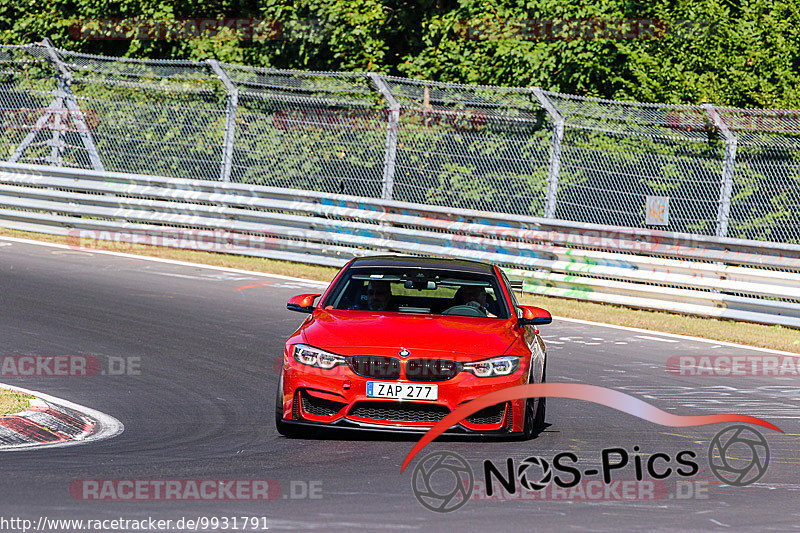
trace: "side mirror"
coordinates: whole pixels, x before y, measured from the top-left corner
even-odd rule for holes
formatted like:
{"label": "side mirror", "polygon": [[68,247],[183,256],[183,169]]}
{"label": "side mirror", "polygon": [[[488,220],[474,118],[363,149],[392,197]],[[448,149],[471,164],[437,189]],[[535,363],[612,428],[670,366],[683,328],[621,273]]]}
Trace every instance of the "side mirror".
{"label": "side mirror", "polygon": [[520,325],[541,325],[550,324],[552,321],[552,317],[550,313],[542,308],[531,306],[525,306],[522,305],[518,306],[518,315]]}
{"label": "side mirror", "polygon": [[292,297],[287,304],[287,309],[305,313],[312,313],[314,309],[314,300],[321,295],[319,294],[305,294]]}

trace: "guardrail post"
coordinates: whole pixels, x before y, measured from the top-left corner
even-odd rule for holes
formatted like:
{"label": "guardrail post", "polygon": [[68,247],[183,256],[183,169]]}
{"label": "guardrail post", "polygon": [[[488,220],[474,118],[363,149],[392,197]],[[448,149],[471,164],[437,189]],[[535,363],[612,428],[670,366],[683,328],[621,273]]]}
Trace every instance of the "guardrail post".
{"label": "guardrail post", "polygon": [[235,129],[236,125],[235,121],[238,104],[238,89],[218,62],[213,59],[207,59],[208,64],[226,88],[227,94],[227,109],[225,130],[221,168],[220,180],[224,182],[229,182],[231,177],[232,167],[233,152],[235,137]]}
{"label": "guardrail post", "polygon": [[393,186],[396,163],[397,139],[399,124],[399,117],[400,105],[382,78],[377,73],[369,73],[368,75],[375,87],[382,95],[386,101],[389,107],[389,115],[388,119],[383,177],[381,198],[386,199],[393,199]]}
{"label": "guardrail post", "polygon": [[704,107],[712,122],[725,139],[725,147],[723,167],[722,168],[716,234],[717,237],[726,237],[728,232],[729,219],[737,146],[737,139],[735,135],[713,105],[704,103]]}
{"label": "guardrail post", "polygon": [[553,121],[552,141],[550,154],[544,216],[547,218],[555,218],[561,154],[561,149],[564,133],[565,122],[563,116],[554,105],[546,96],[540,88],[533,88],[532,91],[539,103],[548,113]]}
{"label": "guardrail post", "polygon": [[[93,169],[103,171],[104,167],[88,127],[84,116],[70,87],[72,76],[68,69],[49,39],[45,38],[39,45],[44,47],[50,60],[59,72],[57,95],[56,100],[63,102],[59,107],[66,105],[70,112],[71,117],[77,128],[77,132],[88,154]],[[51,163],[60,163],[59,149],[60,139],[60,132],[54,129],[53,152],[50,157]],[[57,113],[56,118],[56,127],[60,120],[61,113]],[[56,111],[50,111],[48,116]],[[46,123],[47,117],[42,124]],[[35,135],[36,131],[30,132]]]}

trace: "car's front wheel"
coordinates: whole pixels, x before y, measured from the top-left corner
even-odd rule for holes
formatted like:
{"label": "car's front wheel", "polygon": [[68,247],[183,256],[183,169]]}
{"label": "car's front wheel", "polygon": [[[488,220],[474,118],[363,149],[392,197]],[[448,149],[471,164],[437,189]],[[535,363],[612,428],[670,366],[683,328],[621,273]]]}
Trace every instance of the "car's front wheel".
{"label": "car's front wheel", "polygon": [[[524,418],[524,424],[522,438],[528,440],[538,433],[544,427],[546,414],[546,397],[539,397],[537,403],[533,397],[526,400]],[[545,363],[542,376],[542,383],[546,383],[546,361]],[[533,369],[532,367],[528,383],[534,383],[534,378]]]}
{"label": "car's front wheel", "polygon": [[282,435],[292,438],[300,436],[301,432],[299,429],[288,424],[283,419],[283,391],[284,387],[283,376],[282,372],[278,385],[275,403],[275,423],[277,431]]}

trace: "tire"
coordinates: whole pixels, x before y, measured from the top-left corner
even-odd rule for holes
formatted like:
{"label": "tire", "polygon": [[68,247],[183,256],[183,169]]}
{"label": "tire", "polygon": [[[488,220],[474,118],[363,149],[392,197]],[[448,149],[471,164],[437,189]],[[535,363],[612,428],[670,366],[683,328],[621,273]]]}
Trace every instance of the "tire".
{"label": "tire", "polygon": [[277,390],[275,402],[275,423],[277,431],[282,435],[289,438],[295,438],[302,435],[302,430],[283,421],[283,375],[282,373]]}
{"label": "tire", "polygon": [[[526,400],[524,415],[524,425],[521,440],[529,440],[539,433],[544,428],[546,413],[546,398],[542,397],[538,399],[538,406],[531,397]],[[542,383],[546,382],[546,363],[543,369]],[[533,383],[533,369],[531,369],[531,374],[529,378],[529,383]]]}
{"label": "tire", "polygon": [[[538,403],[537,412],[534,421],[534,428],[536,432],[543,430],[545,425],[546,411],[546,397],[540,397]],[[546,383],[546,361],[543,368],[542,383]]]}

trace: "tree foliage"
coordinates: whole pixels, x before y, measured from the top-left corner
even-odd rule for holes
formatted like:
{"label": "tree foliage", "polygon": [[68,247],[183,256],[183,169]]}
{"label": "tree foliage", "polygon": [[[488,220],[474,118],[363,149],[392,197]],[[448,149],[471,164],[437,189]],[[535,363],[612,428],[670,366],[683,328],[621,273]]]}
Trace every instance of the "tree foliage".
{"label": "tree foliage", "polygon": [[[538,86],[555,91],[597,97],[671,103],[711,103],[744,107],[800,107],[800,0],[650,0],[296,0],[49,0],[45,2],[6,0],[0,4],[0,43],[23,44],[50,37],[58,47],[85,52],[141,58],[184,59],[216,58],[223,61],[288,69],[373,71],[443,81],[508,86]],[[109,40],[88,37],[75,30],[91,20],[137,19],[170,23],[190,18],[263,20],[268,30],[255,39],[227,29],[158,40],[139,39],[136,35]]]}

